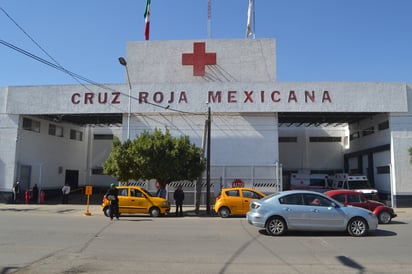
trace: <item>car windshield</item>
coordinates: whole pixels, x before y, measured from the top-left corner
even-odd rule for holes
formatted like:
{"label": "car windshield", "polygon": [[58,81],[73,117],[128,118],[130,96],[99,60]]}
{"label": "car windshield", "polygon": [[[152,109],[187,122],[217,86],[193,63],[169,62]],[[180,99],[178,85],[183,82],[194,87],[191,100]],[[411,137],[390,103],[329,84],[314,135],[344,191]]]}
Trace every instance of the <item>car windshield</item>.
{"label": "car windshield", "polygon": [[330,201],[331,199],[333,203],[336,203],[334,204],[338,207],[346,207],[346,205],[338,200],[336,199],[336,195],[335,197],[331,198],[333,197],[329,197]]}
{"label": "car windshield", "polygon": [[147,196],[154,197],[154,195],[153,195],[145,189],[143,188],[141,188],[142,192],[144,192]]}
{"label": "car windshield", "polygon": [[269,200],[278,195],[280,194],[278,193],[274,193],[269,195],[268,195],[260,199],[263,201],[268,200]]}

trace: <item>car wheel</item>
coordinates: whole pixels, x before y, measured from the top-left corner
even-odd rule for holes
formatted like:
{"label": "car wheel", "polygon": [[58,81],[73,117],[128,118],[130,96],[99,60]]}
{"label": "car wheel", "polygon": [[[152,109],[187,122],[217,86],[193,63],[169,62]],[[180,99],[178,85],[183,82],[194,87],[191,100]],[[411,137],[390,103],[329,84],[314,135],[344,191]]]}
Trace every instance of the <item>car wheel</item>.
{"label": "car wheel", "polygon": [[159,208],[155,207],[152,207],[149,212],[151,217],[158,217],[160,216],[160,212]]}
{"label": "car wheel", "polygon": [[218,212],[219,216],[223,218],[226,218],[230,216],[230,212],[229,208],[225,207],[221,207]]}
{"label": "car wheel", "polygon": [[368,229],[368,225],[366,221],[364,219],[360,218],[353,218],[353,219],[349,221],[347,229],[349,234],[352,236],[358,237],[367,235]]}
{"label": "car wheel", "polygon": [[110,209],[108,206],[103,209],[104,214],[106,217],[110,217]]}
{"label": "car wheel", "polygon": [[285,234],[287,230],[287,226],[286,223],[283,218],[279,217],[271,217],[266,223],[266,224],[265,228],[267,233],[271,235],[278,236]]}
{"label": "car wheel", "polygon": [[378,218],[379,222],[383,224],[387,224],[391,222],[391,215],[390,213],[386,211],[382,211],[378,216]]}

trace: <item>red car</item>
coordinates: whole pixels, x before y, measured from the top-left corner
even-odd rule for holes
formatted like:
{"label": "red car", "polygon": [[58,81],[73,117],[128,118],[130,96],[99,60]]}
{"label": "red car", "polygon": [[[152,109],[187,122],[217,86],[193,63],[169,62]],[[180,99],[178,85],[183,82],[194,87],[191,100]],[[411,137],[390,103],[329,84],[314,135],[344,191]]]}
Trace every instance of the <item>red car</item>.
{"label": "red car", "polygon": [[346,190],[340,189],[342,190],[333,190],[325,192],[326,195],[336,200],[345,205],[348,205],[365,208],[373,212],[373,214],[379,219],[379,223],[386,224],[390,223],[392,219],[397,216],[392,208],[387,206],[382,203],[373,200],[369,200],[365,197],[363,193],[351,190]]}

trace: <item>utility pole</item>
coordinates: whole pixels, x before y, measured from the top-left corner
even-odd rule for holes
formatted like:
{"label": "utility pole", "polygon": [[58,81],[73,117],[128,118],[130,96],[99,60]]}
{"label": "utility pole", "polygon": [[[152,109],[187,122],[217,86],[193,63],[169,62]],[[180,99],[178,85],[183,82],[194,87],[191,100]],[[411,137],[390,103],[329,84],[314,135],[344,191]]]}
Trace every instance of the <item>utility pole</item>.
{"label": "utility pole", "polygon": [[208,110],[207,130],[207,154],[206,173],[206,200],[206,210],[207,214],[210,214],[210,166],[211,146],[211,108],[209,105]]}

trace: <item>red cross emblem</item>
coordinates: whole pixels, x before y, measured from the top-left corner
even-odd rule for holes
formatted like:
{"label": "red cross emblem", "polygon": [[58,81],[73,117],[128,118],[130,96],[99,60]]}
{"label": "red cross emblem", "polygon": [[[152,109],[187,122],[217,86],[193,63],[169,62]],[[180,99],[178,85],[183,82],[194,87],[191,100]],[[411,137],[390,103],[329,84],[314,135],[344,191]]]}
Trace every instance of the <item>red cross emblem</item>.
{"label": "red cross emblem", "polygon": [[206,53],[205,47],[205,42],[195,42],[193,47],[195,52],[191,53],[183,53],[182,56],[182,65],[193,65],[193,75],[196,76],[204,76],[205,74],[205,66],[208,65],[216,65],[216,53]]}

